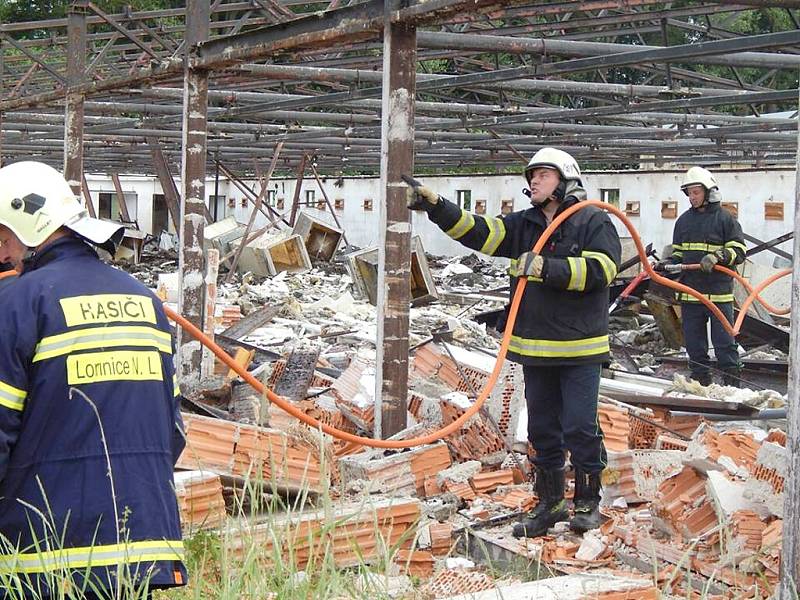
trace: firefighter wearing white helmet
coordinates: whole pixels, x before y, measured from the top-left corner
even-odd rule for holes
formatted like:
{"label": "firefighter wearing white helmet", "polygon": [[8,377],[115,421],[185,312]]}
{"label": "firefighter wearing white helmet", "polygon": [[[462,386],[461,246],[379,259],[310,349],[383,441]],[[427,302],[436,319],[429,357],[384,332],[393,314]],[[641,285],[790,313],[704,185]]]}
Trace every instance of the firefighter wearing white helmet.
{"label": "firefighter wearing white helmet", "polygon": [[[540,500],[535,509],[514,526],[514,536],[538,537],[557,522],[570,518],[563,491],[565,487],[564,458],[568,449],[576,473],[572,529],[581,533],[599,526],[600,475],[606,465],[606,453],[597,423],[597,399],[602,363],[609,360],[608,324],[609,284],[615,279],[621,252],[619,237],[606,212],[590,206],[571,215],[538,255],[530,250],[556,215],[586,198],[578,164],[572,156],[556,148],[542,148],[532,158],[524,170],[530,206],[503,216],[491,217],[473,214],[409,177],[409,208],[422,212],[451,238],[472,249],[488,255],[510,258],[511,298],[522,276],[527,282],[508,350],[509,359],[522,365],[528,414],[528,437],[535,450],[536,490]],[[505,316],[497,329],[504,329]]]}
{"label": "firefighter wearing white helmet", "polygon": [[718,203],[722,200],[716,180],[711,172],[704,168],[696,166],[691,168],[685,173],[681,187],[682,190],[687,197],[690,196],[689,189],[694,186],[701,186],[704,190],[705,202],[714,203]]}
{"label": "firefighter wearing white helmet", "polygon": [[[186,581],[179,514],[173,485],[173,467],[184,446],[170,324],[157,297],[144,285],[125,272],[101,261],[90,243],[111,247],[122,226],[88,217],[59,172],[41,163],[21,162],[0,169],[0,259],[17,263],[20,274],[2,290],[3,308],[0,314],[0,537],[11,544],[0,551],[8,577],[21,589],[36,590],[35,597],[55,597],[64,589],[86,590],[86,598],[112,598],[118,574],[124,571],[133,587],[146,583],[149,589],[182,585]],[[125,507],[124,544],[120,545],[119,507]],[[109,472],[125,474],[115,480],[113,494],[108,494]],[[58,556],[39,547],[57,544]],[[58,560],[59,578],[53,579],[53,563]],[[89,498],[84,490],[97,490]]]}
{"label": "firefighter wearing white helmet", "polygon": [[64,234],[63,227],[92,243],[104,248],[113,253],[115,245],[121,240],[124,229],[120,224],[91,218],[76,198],[69,185],[60,173],[48,165],[38,162],[24,161],[11,164],[0,169],[0,224],[8,229],[16,237],[16,257],[12,260],[19,271],[21,260],[52,237]]}
{"label": "firefighter wearing white helmet", "polygon": [[[695,165],[685,173],[680,186],[692,205],[676,222],[673,234],[672,254],[660,266],[667,263],[700,264],[700,270],[684,270],[681,282],[699,291],[716,304],[729,321],[733,323],[733,283],[731,278],[715,269],[717,264],[732,268],[744,261],[746,248],[740,224],[732,214],[721,207],[721,194],[715,176],[704,168]],[[681,293],[683,329],[692,378],[704,385],[712,382],[708,350],[707,321],[711,321],[711,335],[718,366],[722,373],[722,383],[739,387],[740,363],[735,340],[703,304],[689,294]]]}

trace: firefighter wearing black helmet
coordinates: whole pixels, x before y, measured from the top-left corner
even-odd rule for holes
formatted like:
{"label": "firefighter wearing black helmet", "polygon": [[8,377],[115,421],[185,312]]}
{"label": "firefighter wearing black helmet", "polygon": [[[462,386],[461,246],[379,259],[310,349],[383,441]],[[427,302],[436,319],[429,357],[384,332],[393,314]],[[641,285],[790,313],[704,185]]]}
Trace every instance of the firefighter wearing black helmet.
{"label": "firefighter wearing black helmet", "polygon": [[617,274],[621,251],[619,237],[606,212],[590,206],[568,217],[538,255],[530,251],[551,221],[564,210],[586,198],[578,164],[570,154],[554,148],[543,148],[534,155],[525,170],[531,206],[498,219],[471,214],[422,185],[414,185],[408,207],[424,211],[447,235],[470,248],[489,255],[510,258],[511,297],[520,276],[528,279],[508,351],[508,359],[523,365],[528,416],[528,438],[535,450],[536,488],[540,504],[514,527],[515,537],[535,537],[545,534],[552,524],[570,518],[564,498],[565,477],[565,451],[569,451],[576,474],[574,503],[575,511],[569,526],[580,533],[599,526],[600,475],[606,464],[606,454],[597,417],[597,404],[601,365],[609,359],[608,322],[608,287]]}

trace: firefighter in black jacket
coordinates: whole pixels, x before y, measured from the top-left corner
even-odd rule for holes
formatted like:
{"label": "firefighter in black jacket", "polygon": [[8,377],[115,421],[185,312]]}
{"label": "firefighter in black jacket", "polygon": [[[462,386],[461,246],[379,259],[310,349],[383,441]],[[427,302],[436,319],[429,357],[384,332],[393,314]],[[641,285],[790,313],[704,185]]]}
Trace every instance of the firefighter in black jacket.
{"label": "firefighter in black jacket", "polygon": [[[730,277],[713,269],[716,264],[731,268],[744,262],[746,249],[740,224],[728,211],[721,208],[721,195],[715,179],[709,171],[701,167],[692,167],[686,172],[681,188],[690,200],[691,208],[682,214],[676,222],[673,235],[673,253],[664,263],[701,264],[701,271],[684,271],[681,282],[705,295],[720,309],[729,322],[733,322],[733,283]],[[680,293],[682,324],[692,378],[705,386],[711,383],[708,349],[707,322],[711,319],[711,337],[718,365],[723,374],[723,384],[739,387],[740,363],[735,340],[703,304],[689,294]]]}
{"label": "firefighter in black jacket", "polygon": [[536,486],[539,502],[535,509],[513,528],[515,537],[536,537],[545,534],[552,525],[569,517],[564,497],[565,450],[569,450],[576,473],[575,490],[575,514],[569,524],[574,531],[583,532],[599,526],[600,475],[606,464],[606,453],[597,417],[598,390],[602,363],[609,360],[608,321],[608,286],[616,276],[621,252],[619,237],[606,212],[590,206],[570,216],[550,239],[540,255],[529,252],[553,218],[568,207],[586,198],[578,165],[571,155],[551,147],[536,152],[525,171],[532,207],[498,218],[473,215],[421,185],[414,187],[408,207],[422,211],[449,236],[468,247],[489,255],[510,258],[511,293],[513,297],[518,276],[528,279],[508,351],[509,359],[523,365],[528,416],[528,437],[535,450]]}

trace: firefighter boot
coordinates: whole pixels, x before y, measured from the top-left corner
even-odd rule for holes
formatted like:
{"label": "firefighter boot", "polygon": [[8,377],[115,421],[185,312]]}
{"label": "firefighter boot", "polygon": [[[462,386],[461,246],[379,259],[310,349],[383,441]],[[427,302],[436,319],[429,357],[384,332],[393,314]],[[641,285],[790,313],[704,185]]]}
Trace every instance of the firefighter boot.
{"label": "firefighter boot", "polygon": [[535,487],[539,500],[537,506],[519,522],[514,525],[513,532],[514,537],[536,537],[545,535],[550,527],[554,526],[557,522],[567,520],[568,514],[564,493],[565,478],[564,469],[552,469],[548,470],[537,467]]}
{"label": "firefighter boot", "polygon": [[601,473],[588,473],[576,469],[574,501],[574,509],[575,515],[570,521],[570,529],[578,533],[582,533],[600,526],[601,522],[601,516],[599,510],[601,483]]}
{"label": "firefighter boot", "polygon": [[741,372],[739,368],[732,368],[722,369],[722,381],[723,385],[737,388],[741,387],[741,377],[740,379]]}
{"label": "firefighter boot", "polygon": [[705,371],[703,372],[692,372],[690,376],[693,380],[697,381],[700,385],[705,386],[709,386],[712,382],[712,378],[710,372]]}

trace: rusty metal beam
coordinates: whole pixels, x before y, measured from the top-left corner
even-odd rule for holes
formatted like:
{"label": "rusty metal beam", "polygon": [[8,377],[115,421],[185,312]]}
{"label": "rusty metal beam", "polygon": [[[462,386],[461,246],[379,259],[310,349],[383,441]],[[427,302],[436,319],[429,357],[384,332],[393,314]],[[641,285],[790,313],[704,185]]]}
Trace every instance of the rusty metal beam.
{"label": "rusty metal beam", "polygon": [[123,27],[110,15],[109,15],[90,1],[87,6],[90,10],[96,14],[118,32],[124,36],[146,53],[155,58],[159,58],[158,54],[147,44],[141,40],[132,32]]}
{"label": "rusty metal beam", "polygon": [[298,165],[296,180],[293,197],[291,210],[290,223],[293,227],[295,225],[298,209],[301,190],[306,164],[308,160],[308,155],[304,153]]}
{"label": "rusty metal beam", "polygon": [[261,210],[261,206],[268,193],[268,185],[276,166],[284,143],[279,141],[275,148],[272,159],[266,174],[262,179],[261,184],[261,189],[259,193],[244,232],[242,236],[242,240],[233,257],[225,283],[229,282],[232,278],[236,270],[242,253],[248,240],[256,219],[257,213]]}
{"label": "rusty metal beam", "polygon": [[342,232],[342,238],[345,244],[349,245],[344,228],[337,217],[334,207],[329,198],[316,168],[313,164],[311,166],[312,172],[318,185],[318,187],[322,194],[328,208],[337,226]]}
{"label": "rusty metal beam", "polygon": [[[179,249],[179,312],[199,329],[203,328],[204,294],[204,263],[203,244],[205,220],[205,189],[207,142],[208,70],[186,67],[184,74],[184,92],[182,130],[181,218],[181,241]],[[183,330],[178,331],[178,371],[180,379],[190,389],[200,381],[202,347],[200,342],[185,336]],[[188,49],[209,37],[210,0],[190,0],[187,4],[186,43]]]}
{"label": "rusty metal beam", "polygon": [[[121,217],[124,222],[131,223],[130,217],[119,177],[118,173],[112,173],[111,176],[118,202]],[[112,219],[115,217],[112,214]]]}
{"label": "rusty metal beam", "polygon": [[[34,63],[38,64],[41,69],[45,71],[61,85],[65,84],[67,80],[62,74],[55,70],[49,65],[47,60],[39,56],[25,47],[10,36],[0,32],[0,38],[23,54]],[[67,48],[70,45],[68,40]]]}
{"label": "rusty metal beam", "polygon": [[199,44],[194,59],[196,66],[208,68],[219,68],[267,56],[281,50],[287,50],[314,45],[325,46],[333,46],[337,41],[346,40],[350,43],[360,40],[376,38],[381,30],[383,19],[383,0],[369,0],[366,2],[296,19],[284,24],[259,29],[217,39]]}
{"label": "rusty metal beam", "polygon": [[414,157],[414,114],[416,51],[416,26],[390,22],[395,2],[386,0],[384,31],[383,100],[381,146],[381,188],[383,192],[379,212],[377,327],[375,438],[387,438],[405,428],[407,423],[409,306],[411,298],[411,234],[410,215],[406,203],[406,187],[400,175],[413,173]]}
{"label": "rusty metal beam", "polygon": [[[64,176],[70,185],[75,196],[82,197],[82,186],[84,179],[83,160],[84,156],[83,152],[84,98],[81,93],[69,93],[66,98],[64,132]],[[85,69],[87,28],[86,23],[86,4],[81,0],[76,0],[70,5],[68,17],[67,80],[70,86],[75,85],[80,85],[83,81]]]}
{"label": "rusty metal beam", "polygon": [[150,151],[155,171],[160,183],[175,231],[180,235],[181,229],[180,225],[181,221],[180,216],[180,194],[173,178],[170,172],[169,165],[156,138],[148,137],[146,140]]}
{"label": "rusty metal beam", "polygon": [[97,217],[97,212],[94,206],[86,179],[85,174],[82,174],[82,185],[83,195],[86,205],[87,210],[90,217],[95,218]]}

